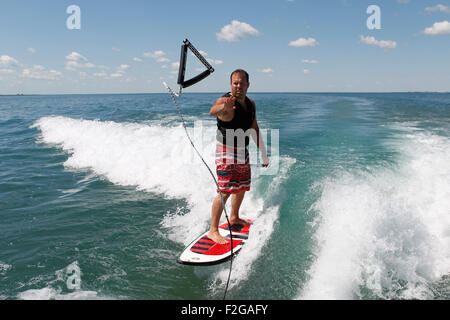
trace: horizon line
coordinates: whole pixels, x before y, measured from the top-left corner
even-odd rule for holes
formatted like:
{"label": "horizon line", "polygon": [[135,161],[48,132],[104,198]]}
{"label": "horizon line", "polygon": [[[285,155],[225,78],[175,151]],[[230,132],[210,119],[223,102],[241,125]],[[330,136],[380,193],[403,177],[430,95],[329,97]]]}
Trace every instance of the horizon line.
{"label": "horizon line", "polygon": [[[403,93],[433,93],[446,94],[450,93],[450,91],[431,91],[425,90],[423,91],[258,91],[248,93],[251,94],[315,94],[342,94],[340,93],[349,94],[370,94]],[[164,94],[168,92],[133,92],[103,93],[99,92],[97,93],[33,93],[27,94],[23,93],[11,94],[0,94],[0,96],[44,96],[67,95],[134,95],[157,94]],[[220,94],[225,91],[203,91],[201,92],[183,92],[183,95],[188,94]]]}

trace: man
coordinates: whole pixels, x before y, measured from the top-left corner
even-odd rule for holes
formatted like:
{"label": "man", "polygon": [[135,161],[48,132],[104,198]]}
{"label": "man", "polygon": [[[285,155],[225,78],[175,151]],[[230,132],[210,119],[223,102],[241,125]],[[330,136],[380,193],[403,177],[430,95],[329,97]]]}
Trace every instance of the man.
{"label": "man", "polygon": [[[231,195],[231,213],[229,218],[231,226],[249,224],[239,217],[239,210],[246,191],[250,191],[251,174],[248,150],[249,132],[262,155],[262,167],[267,167],[269,162],[263,140],[259,133],[259,127],[256,118],[256,110],[255,103],[246,96],[250,84],[248,73],[241,69],[237,69],[231,75],[231,91],[217,100],[210,110],[210,115],[217,118],[218,129],[217,133],[216,166],[219,187],[225,203]],[[213,200],[211,226],[207,237],[219,244],[227,244],[226,240],[220,235],[218,227],[223,209],[220,193]]]}

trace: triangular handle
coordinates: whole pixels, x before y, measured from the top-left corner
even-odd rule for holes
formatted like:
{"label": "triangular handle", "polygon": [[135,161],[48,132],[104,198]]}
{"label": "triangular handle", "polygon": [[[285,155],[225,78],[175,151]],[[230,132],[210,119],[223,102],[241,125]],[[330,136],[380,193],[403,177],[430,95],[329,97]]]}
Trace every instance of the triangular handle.
{"label": "triangular handle", "polygon": [[[208,62],[196,49],[189,41],[188,39],[185,39],[181,48],[180,64],[179,69],[178,80],[177,82],[182,88],[186,88],[202,80],[211,74],[215,70]],[[188,47],[192,52],[203,64],[208,69],[196,76],[188,80],[184,81],[186,67],[187,53]]]}

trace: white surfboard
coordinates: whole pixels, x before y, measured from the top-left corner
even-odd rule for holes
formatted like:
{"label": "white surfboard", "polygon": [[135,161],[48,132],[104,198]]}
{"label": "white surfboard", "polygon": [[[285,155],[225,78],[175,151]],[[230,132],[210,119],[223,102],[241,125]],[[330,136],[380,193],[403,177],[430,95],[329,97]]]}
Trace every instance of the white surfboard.
{"label": "white surfboard", "polygon": [[[233,246],[231,246],[230,232],[228,228],[228,223],[225,223],[219,226],[219,233],[227,240],[228,244],[218,244],[207,237],[208,230],[202,234],[189,244],[183,251],[178,258],[178,262],[182,264],[195,265],[212,265],[222,263],[232,258],[231,247],[233,247],[233,255],[238,253],[248,238],[251,225],[232,225],[232,240]],[[250,223],[252,220],[247,219]]]}

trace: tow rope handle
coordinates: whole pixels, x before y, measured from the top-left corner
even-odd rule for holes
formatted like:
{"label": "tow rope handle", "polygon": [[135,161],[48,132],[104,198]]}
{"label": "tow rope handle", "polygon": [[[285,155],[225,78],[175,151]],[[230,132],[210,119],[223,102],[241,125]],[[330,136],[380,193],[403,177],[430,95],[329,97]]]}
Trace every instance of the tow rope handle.
{"label": "tow rope handle", "polygon": [[[193,85],[198,82],[202,80],[211,74],[215,70],[208,62],[196,49],[190,42],[188,39],[185,39],[181,48],[180,62],[178,78],[177,84],[182,88],[186,88]],[[190,49],[194,55],[198,58],[207,69],[203,72],[196,76],[188,80],[184,81],[186,67],[187,53],[187,49]]]}

